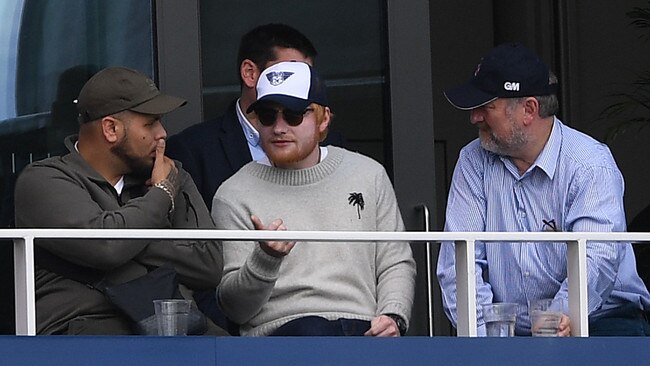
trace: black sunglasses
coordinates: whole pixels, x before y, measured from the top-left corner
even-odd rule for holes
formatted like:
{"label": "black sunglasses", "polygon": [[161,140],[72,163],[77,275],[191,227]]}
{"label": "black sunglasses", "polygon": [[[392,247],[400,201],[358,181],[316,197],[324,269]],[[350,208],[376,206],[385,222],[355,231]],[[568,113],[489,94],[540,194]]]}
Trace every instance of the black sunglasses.
{"label": "black sunglasses", "polygon": [[295,111],[290,109],[286,109],[281,110],[269,107],[257,107],[255,111],[261,124],[267,127],[274,125],[277,119],[277,115],[280,113],[282,114],[284,119],[288,125],[294,127],[299,125],[302,123],[304,114],[308,113],[308,112],[313,110],[313,108],[308,108],[303,111]]}

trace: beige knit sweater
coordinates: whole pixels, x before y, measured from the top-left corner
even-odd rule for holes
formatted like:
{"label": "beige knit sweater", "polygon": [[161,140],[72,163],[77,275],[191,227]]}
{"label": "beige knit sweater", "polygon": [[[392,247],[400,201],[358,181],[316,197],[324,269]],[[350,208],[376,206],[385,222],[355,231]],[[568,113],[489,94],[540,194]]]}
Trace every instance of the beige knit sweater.
{"label": "beige knit sweater", "polygon": [[[224,245],[224,275],[218,288],[219,300],[227,316],[241,325],[242,335],[267,335],[286,322],[303,316],[316,315],[332,320],[340,318],[370,320],[378,315],[390,313],[399,315],[408,322],[413,301],[416,269],[409,243],[319,243],[298,242],[289,255],[282,258],[271,257],[262,251],[257,243],[228,241]],[[289,230],[388,231],[402,231],[404,227],[392,186],[382,166],[368,157],[339,148],[330,146],[328,155],[322,162],[310,168],[297,170],[285,170],[252,162],[245,166],[218,189],[213,201],[212,216],[219,229],[253,229],[250,214],[258,215],[265,225],[277,218],[281,218]]]}

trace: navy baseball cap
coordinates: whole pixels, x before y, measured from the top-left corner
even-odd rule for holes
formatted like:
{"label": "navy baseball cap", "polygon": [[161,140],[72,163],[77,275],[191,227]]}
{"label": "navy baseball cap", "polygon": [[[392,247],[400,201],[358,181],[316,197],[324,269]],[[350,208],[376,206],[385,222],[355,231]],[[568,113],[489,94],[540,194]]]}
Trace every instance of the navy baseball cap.
{"label": "navy baseball cap", "polygon": [[247,108],[247,113],[253,111],[260,103],[269,101],[278,103],[291,110],[298,111],[304,111],[312,102],[324,106],[328,106],[325,83],[319,77],[315,70],[307,63],[295,61],[288,61],[275,64],[264,70],[259,77],[256,88],[257,92],[257,100]]}
{"label": "navy baseball cap", "polygon": [[444,94],[448,101],[455,107],[462,110],[470,110],[485,105],[499,98],[514,98],[555,94],[557,84],[549,84],[549,69],[539,57],[533,52],[519,43],[504,43],[494,48],[480,61],[471,79],[466,83],[460,86],[446,90]]}

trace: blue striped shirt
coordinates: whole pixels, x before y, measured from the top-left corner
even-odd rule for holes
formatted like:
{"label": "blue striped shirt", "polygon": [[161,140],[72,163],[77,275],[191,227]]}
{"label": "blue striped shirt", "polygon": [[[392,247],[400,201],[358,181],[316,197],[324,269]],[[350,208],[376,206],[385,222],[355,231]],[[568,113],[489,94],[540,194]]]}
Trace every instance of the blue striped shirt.
{"label": "blue striped shirt", "polygon": [[[445,231],[531,232],[548,230],[586,232],[619,232],[627,230],[623,205],[624,181],[607,146],[555,119],[549,140],[533,165],[522,176],[510,159],[484,150],[476,139],[462,149],[453,177],[447,205]],[[530,322],[527,312],[528,300],[553,297],[568,314],[566,243],[486,243],[476,242],[477,304],[479,335],[485,334],[480,305],[495,302],[512,302],[520,304],[516,328],[516,334],[530,334]],[[650,309],[650,295],[637,273],[634,255],[630,244],[595,243],[589,241],[587,249],[588,306],[591,319],[601,316],[625,303],[634,303],[641,309]],[[456,326],[456,293],[453,243],[442,243],[436,272],[442,289],[445,312]]]}

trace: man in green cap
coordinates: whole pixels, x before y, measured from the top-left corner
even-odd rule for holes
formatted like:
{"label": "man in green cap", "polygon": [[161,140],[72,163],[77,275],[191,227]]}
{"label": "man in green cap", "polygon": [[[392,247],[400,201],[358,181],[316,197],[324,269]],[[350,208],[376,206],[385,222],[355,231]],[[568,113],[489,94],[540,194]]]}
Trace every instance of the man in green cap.
{"label": "man in green cap", "polygon": [[[210,228],[214,226],[207,209],[191,177],[171,159],[165,156],[166,131],[161,123],[161,116],[185,104],[183,99],[162,94],[151,79],[134,70],[118,67],[101,70],[85,84],[77,100],[80,127],[78,135],[66,137],[65,143],[70,153],[36,162],[24,169],[16,184],[15,205],[17,227],[41,228],[133,229]],[[142,278],[154,269],[164,266],[175,268],[183,296],[191,296],[191,291],[214,287],[219,283],[222,271],[222,249],[219,242],[203,240],[146,240],[113,239],[109,240],[40,240],[36,242],[36,302],[38,334],[132,334],[141,332],[138,320],[127,316],[108,300],[98,283],[121,284]],[[148,301],[144,305],[153,313],[153,305]],[[212,334],[224,333],[219,329],[210,328]]]}

